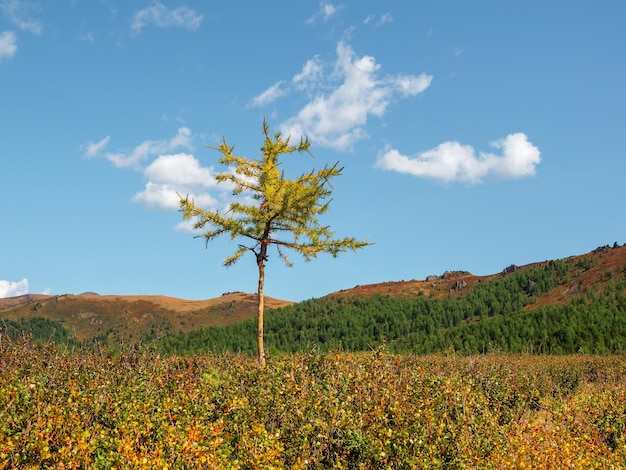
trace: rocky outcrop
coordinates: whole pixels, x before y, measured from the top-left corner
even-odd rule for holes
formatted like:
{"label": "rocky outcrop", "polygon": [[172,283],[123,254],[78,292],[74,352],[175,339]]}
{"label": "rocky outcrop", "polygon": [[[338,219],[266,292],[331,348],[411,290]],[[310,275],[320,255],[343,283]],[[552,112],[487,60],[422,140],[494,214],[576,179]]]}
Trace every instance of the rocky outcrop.
{"label": "rocky outcrop", "polygon": [[471,275],[471,273],[467,271],[445,271],[442,277],[445,280],[463,276],[470,275]]}
{"label": "rocky outcrop", "polygon": [[452,286],[450,289],[450,293],[457,292],[466,287],[467,286],[467,282],[464,280],[457,280]]}
{"label": "rocky outcrop", "polygon": [[441,280],[449,280],[455,278],[464,276],[471,275],[471,273],[467,271],[463,271],[457,270],[459,271],[445,271],[442,276],[436,275],[430,275],[425,278],[425,282],[433,282]]}
{"label": "rocky outcrop", "polygon": [[512,264],[503,269],[502,274],[503,275],[510,274],[515,272],[518,270],[518,266],[514,265],[516,264]]}

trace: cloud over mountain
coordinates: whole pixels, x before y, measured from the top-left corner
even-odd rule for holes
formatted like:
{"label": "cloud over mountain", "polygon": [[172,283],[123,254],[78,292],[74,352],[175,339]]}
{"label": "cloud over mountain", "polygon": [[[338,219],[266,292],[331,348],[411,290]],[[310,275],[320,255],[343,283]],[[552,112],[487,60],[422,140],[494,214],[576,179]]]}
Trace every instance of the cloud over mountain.
{"label": "cloud over mountain", "polygon": [[15,282],[3,280],[0,280],[0,298],[16,297],[17,296],[28,294],[29,288],[28,279],[22,279],[21,281]]}

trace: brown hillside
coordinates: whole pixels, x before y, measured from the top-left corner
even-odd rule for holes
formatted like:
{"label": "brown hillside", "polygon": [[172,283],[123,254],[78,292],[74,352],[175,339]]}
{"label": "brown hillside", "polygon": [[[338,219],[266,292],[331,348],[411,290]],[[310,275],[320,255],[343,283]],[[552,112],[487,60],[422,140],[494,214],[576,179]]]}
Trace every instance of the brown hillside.
{"label": "brown hillside", "polygon": [[577,295],[583,294],[589,289],[599,293],[613,277],[626,272],[626,245],[619,247],[611,247],[607,245],[597,248],[589,253],[568,258],[566,260],[571,262],[576,268],[568,283],[558,286],[548,294],[538,299],[533,306],[545,305],[555,303],[560,304],[565,302]]}
{"label": "brown hillside", "polygon": [[[403,297],[423,296],[436,299],[465,295],[478,285],[503,276],[507,275],[507,271],[521,271],[533,267],[546,265],[551,261],[545,261],[525,265],[504,267],[502,272],[495,274],[483,276],[477,276],[465,271],[447,271],[441,275],[428,276],[427,280],[416,280],[388,282],[358,286],[330,294],[328,296],[341,296],[349,298],[360,297],[369,297],[375,295],[383,295]],[[612,276],[624,272],[626,268],[626,246],[612,246],[605,245],[585,254],[573,256],[565,259],[574,268],[567,283],[556,287],[549,293],[537,299],[529,308],[554,303],[564,303],[576,295],[583,294],[588,288],[597,291],[601,291]]]}
{"label": "brown hillside", "polygon": [[28,294],[19,296],[7,298],[0,298],[0,311],[5,308],[9,307],[16,306],[38,300],[45,299],[49,298],[50,296],[43,294]]}
{"label": "brown hillside", "polygon": [[[0,300],[0,317],[11,320],[17,320],[30,317],[40,317],[61,322],[79,341],[89,340],[107,334],[112,340],[124,342],[134,342],[144,338],[159,337],[166,334],[184,332],[207,326],[225,325],[235,323],[255,316],[257,307],[256,295],[240,292],[226,293],[218,298],[203,300],[186,300],[162,296],[121,296],[111,295],[103,296],[91,293],[78,295],[62,295],[58,296],[30,295]],[[265,304],[269,309],[287,305],[293,302],[266,297]]]}

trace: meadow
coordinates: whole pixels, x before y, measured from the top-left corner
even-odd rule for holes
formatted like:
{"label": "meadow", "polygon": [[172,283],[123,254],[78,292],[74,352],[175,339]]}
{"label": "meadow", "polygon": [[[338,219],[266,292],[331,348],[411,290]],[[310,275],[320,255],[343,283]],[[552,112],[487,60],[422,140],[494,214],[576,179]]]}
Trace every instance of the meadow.
{"label": "meadow", "polygon": [[466,356],[455,354],[418,355],[389,353],[382,347],[366,353],[316,352],[269,356],[266,370],[257,370],[254,357],[234,353],[170,356],[128,349],[114,354],[104,349],[72,350],[26,339],[11,341],[4,335],[0,340],[0,468],[121,468],[314,469],[411,469],[415,468],[480,469],[626,468],[626,356],[574,355],[555,356],[496,353]]}

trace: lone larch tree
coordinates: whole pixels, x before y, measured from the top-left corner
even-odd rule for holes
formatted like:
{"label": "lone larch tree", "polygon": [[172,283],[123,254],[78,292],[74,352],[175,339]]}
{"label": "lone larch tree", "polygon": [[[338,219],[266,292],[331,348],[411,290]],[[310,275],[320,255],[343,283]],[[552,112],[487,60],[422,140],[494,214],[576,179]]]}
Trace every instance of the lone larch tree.
{"label": "lone larch tree", "polygon": [[219,147],[209,147],[222,153],[218,163],[226,165],[229,170],[216,175],[216,182],[230,184],[234,196],[240,196],[222,213],[198,207],[190,196],[180,197],[180,207],[184,220],[195,219],[194,228],[207,231],[196,237],[205,238],[207,246],[210,241],[223,234],[230,235],[231,240],[241,240],[235,252],[224,260],[224,266],[230,266],[236,262],[246,253],[253,253],[258,269],[258,289],[257,332],[258,366],[262,369],[265,365],[263,334],[264,294],[264,273],[270,245],[274,245],[280,257],[287,266],[293,266],[285,251],[293,250],[309,261],[321,253],[327,253],[335,257],[341,252],[362,248],[370,243],[352,238],[335,238],[329,226],[321,225],[317,218],[329,209],[331,190],[330,179],[340,175],[343,169],[338,163],[305,173],[294,179],[288,179],[279,168],[281,155],[296,152],[305,152],[311,155],[309,138],[301,138],[299,144],[291,145],[289,137],[283,138],[279,132],[271,136],[268,124],[263,120],[264,143],[261,149],[262,159],[251,159],[233,154],[234,147],[227,144],[225,138]]}

